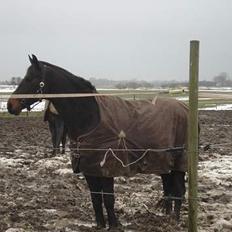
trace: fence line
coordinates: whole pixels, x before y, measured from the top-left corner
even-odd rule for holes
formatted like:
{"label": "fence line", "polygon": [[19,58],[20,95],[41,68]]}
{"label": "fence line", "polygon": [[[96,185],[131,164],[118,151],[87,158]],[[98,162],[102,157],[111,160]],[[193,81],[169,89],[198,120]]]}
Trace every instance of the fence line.
{"label": "fence line", "polygon": [[[71,93],[51,94],[2,94],[0,95],[0,99],[7,99],[12,98],[25,99],[29,98],[40,99],[47,98],[45,99],[54,98],[74,98],[85,97],[104,96],[128,96],[145,95],[157,95],[161,93],[167,93],[167,91],[157,90],[148,90],[147,92],[142,90],[137,90],[139,91],[129,92],[106,93]],[[222,99],[230,100],[232,99],[232,95],[231,94],[213,93],[208,93],[202,92],[199,94],[199,98],[209,98],[217,100]]]}
{"label": "fence line", "polygon": [[[109,148],[74,148],[72,147],[71,149],[69,148],[70,151],[107,151],[110,149],[115,152],[123,152],[127,151],[132,152],[143,152],[147,151],[154,152],[169,152],[182,150],[186,150],[186,147],[184,146],[180,146],[176,147],[160,148],[155,149],[153,148],[149,148],[145,149],[143,148],[135,149],[131,148],[133,149],[126,148],[128,149]],[[228,142],[230,143],[218,143],[212,144],[208,143],[204,145],[200,145],[199,148],[200,149],[205,150],[203,151],[208,150],[212,148],[220,148],[221,146],[232,145],[232,142]],[[33,145],[29,146],[30,145],[21,147],[23,146],[9,148],[7,147],[0,147],[0,151],[3,150],[8,151],[12,151],[12,149],[30,149],[33,147],[37,147],[40,145]],[[61,148],[55,148],[43,146],[44,150],[48,149],[49,150],[58,150]]]}
{"label": "fence line", "polygon": [[46,99],[53,98],[74,98],[85,97],[104,96],[120,96],[133,95],[131,96],[138,95],[142,95],[140,94],[147,95],[156,95],[161,92],[154,91],[155,92],[133,92],[115,93],[72,93],[54,94],[14,94],[10,95],[8,94],[4,94],[0,95],[0,99],[5,99],[14,98],[21,99],[32,98],[39,99],[48,98]]}

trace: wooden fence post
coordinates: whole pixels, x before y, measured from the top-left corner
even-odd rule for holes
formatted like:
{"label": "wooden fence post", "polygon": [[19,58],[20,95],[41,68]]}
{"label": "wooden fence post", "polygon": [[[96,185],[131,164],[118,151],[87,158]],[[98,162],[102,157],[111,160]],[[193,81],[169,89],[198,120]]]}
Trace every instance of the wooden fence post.
{"label": "wooden fence post", "polygon": [[199,63],[199,41],[190,41],[190,55],[189,78],[189,112],[188,135],[188,189],[189,187],[188,196],[188,203],[189,207],[188,212],[188,232],[197,232],[197,219],[198,197],[198,178],[197,174],[198,158],[198,85]]}

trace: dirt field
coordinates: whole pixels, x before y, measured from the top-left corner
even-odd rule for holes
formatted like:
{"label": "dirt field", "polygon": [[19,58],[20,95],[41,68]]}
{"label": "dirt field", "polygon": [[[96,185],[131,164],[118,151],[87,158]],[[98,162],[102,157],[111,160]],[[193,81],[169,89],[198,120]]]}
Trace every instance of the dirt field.
{"label": "dirt field", "polygon": [[[71,232],[78,231],[95,231],[92,227],[94,223],[93,212],[90,200],[90,196],[83,177],[74,175],[70,167],[69,151],[64,155],[59,155],[54,158],[49,158],[51,143],[47,125],[39,118],[16,118],[0,118],[0,231],[14,232],[33,231]],[[217,231],[232,231],[232,149],[231,144],[213,147],[206,152],[200,151],[199,174],[199,230],[208,232]],[[116,210],[125,231],[180,232],[187,231],[187,202],[183,205],[181,221],[178,225],[171,218],[164,215],[156,205],[162,196],[160,177],[153,175],[138,175],[130,179],[122,178],[116,178]],[[232,143],[232,111],[200,111],[201,131],[201,144]]]}

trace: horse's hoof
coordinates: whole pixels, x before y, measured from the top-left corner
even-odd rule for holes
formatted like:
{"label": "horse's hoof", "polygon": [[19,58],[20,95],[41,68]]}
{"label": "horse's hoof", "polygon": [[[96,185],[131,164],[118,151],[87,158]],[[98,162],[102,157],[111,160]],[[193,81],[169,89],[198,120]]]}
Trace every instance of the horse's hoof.
{"label": "horse's hoof", "polygon": [[55,152],[57,151],[53,151],[50,156],[50,158],[55,157],[57,153]]}
{"label": "horse's hoof", "polygon": [[95,230],[101,230],[105,231],[106,227],[107,226],[101,225],[98,225],[91,227]]}
{"label": "horse's hoof", "polygon": [[124,231],[123,226],[121,223],[118,223],[118,224],[114,226],[110,226],[108,229],[108,231],[113,232],[123,232]]}
{"label": "horse's hoof", "polygon": [[109,227],[108,231],[113,232],[124,232],[123,228],[119,227]]}

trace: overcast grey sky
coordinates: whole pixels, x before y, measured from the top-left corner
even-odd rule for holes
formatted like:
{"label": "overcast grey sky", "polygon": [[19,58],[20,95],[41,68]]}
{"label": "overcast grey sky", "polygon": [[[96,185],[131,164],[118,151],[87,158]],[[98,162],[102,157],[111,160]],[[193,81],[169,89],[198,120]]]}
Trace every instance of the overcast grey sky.
{"label": "overcast grey sky", "polygon": [[40,59],[61,66],[78,75],[88,78],[93,77],[119,80],[123,79],[154,80],[188,80],[189,41],[193,39],[200,40],[200,79],[209,79],[221,72],[226,72],[232,77],[232,0],[94,0],[42,0],[38,1],[26,0],[0,0],[0,80],[9,79],[13,76],[24,76],[26,69],[29,65],[27,55],[33,52]]}

